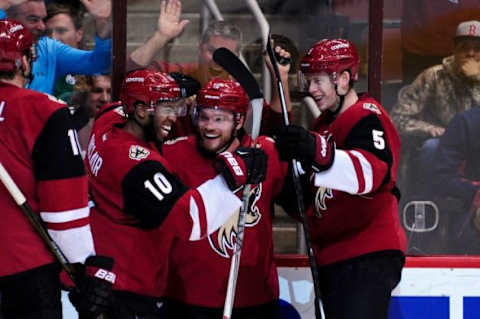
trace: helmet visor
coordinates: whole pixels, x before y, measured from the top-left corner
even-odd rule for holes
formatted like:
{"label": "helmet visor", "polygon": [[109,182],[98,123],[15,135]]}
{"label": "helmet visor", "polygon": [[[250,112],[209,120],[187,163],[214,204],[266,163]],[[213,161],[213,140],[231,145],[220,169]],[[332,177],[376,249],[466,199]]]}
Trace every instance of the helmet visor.
{"label": "helmet visor", "polygon": [[313,73],[304,73],[299,71],[297,76],[298,86],[300,91],[308,93],[312,87],[325,87],[334,83],[335,81],[334,75],[329,75],[325,72]]}
{"label": "helmet visor", "polygon": [[156,104],[156,112],[164,116],[169,116],[173,115],[177,117],[181,117],[186,116],[187,112],[187,105],[184,99],[179,99],[181,100],[173,101],[166,101],[158,100]]}

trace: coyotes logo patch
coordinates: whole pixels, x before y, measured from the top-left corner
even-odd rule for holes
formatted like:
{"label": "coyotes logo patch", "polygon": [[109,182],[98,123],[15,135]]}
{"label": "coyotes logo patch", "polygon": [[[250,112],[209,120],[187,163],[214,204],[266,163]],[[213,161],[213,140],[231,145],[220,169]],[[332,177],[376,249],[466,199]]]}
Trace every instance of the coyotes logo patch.
{"label": "coyotes logo patch", "polygon": [[333,193],[331,188],[322,187],[318,187],[316,192],[314,202],[315,211],[315,215],[318,217],[322,217],[322,211],[326,211],[327,210],[326,199],[329,198],[333,198]]}
{"label": "coyotes logo patch", "polygon": [[380,110],[375,104],[369,103],[363,103],[363,108],[370,111],[375,113],[379,115],[381,115],[381,111]]}
{"label": "coyotes logo patch", "polygon": [[[208,240],[211,247],[216,253],[225,258],[229,258],[234,247],[238,229],[239,209],[218,231],[208,236]],[[262,183],[253,188],[250,193],[248,208],[245,219],[245,227],[253,227],[258,224],[261,218],[261,213],[256,203],[260,199],[262,192]]]}
{"label": "coyotes logo patch", "polygon": [[129,150],[129,157],[130,159],[139,161],[148,157],[150,153],[147,149],[141,146],[137,145],[132,145]]}

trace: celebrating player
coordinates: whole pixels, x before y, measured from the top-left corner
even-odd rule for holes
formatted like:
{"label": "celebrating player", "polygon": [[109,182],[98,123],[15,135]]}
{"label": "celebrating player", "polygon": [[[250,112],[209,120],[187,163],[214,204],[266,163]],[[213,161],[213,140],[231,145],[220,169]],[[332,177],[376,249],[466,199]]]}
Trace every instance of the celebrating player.
{"label": "celebrating player", "polygon": [[[39,213],[50,235],[71,263],[86,263],[87,269],[99,268],[112,261],[106,257],[92,256],[95,252],[89,222],[89,210],[87,206],[87,179],[78,146],[75,130],[66,104],[46,94],[23,88],[31,78],[32,66],[36,54],[31,33],[19,22],[7,19],[0,21],[0,144],[1,162],[24,194],[32,208]],[[62,315],[60,297],[59,265],[54,262],[54,257],[2,184],[0,188],[0,209],[2,217],[2,227],[0,234],[2,263],[0,270],[1,317],[6,319],[13,318],[61,319]],[[82,303],[82,307],[100,313],[109,303],[110,282],[89,276],[83,271],[77,273],[77,288],[74,299]]]}
{"label": "celebrating player", "polygon": [[[221,156],[218,160],[230,169],[223,170],[221,175],[216,174],[191,188],[187,187],[173,172],[170,165],[161,154],[162,142],[168,134],[177,117],[185,114],[185,106],[181,98],[181,90],[177,82],[168,74],[145,70],[132,71],[125,79],[121,95],[123,106],[112,109],[107,105],[97,116],[87,150],[87,167],[93,196],[96,205],[92,210],[92,228],[97,250],[115,258],[114,272],[118,275],[114,287],[116,306],[111,312],[112,318],[160,318],[162,301],[166,279],[171,243],[176,237],[185,240],[198,240],[218,229],[240,206],[240,200],[231,192],[231,188],[256,181],[264,175],[263,163],[248,161],[253,149],[245,149],[245,154],[234,155],[234,161]],[[186,158],[183,154],[176,159],[184,163]],[[225,181],[236,180],[234,187]]]}
{"label": "celebrating player", "polygon": [[[311,173],[312,202],[307,213],[313,246],[319,266],[320,288],[326,318],[386,318],[392,289],[399,283],[404,260],[406,237],[399,223],[398,208],[398,190],[395,186],[400,147],[400,141],[396,130],[386,112],[377,101],[365,94],[357,95],[353,85],[358,76],[359,58],[356,48],[351,42],[341,39],[319,41],[311,48],[301,62],[302,83],[314,99],[318,108],[322,113],[316,120],[311,131],[292,125],[283,127],[278,134],[275,145],[282,160],[298,159],[306,173]],[[285,192],[286,197],[294,191]]]}
{"label": "celebrating player", "polygon": [[[249,100],[245,92],[237,82],[231,80],[211,79],[198,93],[194,122],[198,133],[194,136],[180,138],[164,145],[166,159],[174,166],[180,177],[189,187],[196,187],[217,174],[214,167],[216,157],[237,157],[244,153],[244,147],[252,145],[252,140],[243,128]],[[278,279],[273,254],[272,225],[272,203],[281,189],[287,165],[280,163],[272,139],[260,136],[255,143],[258,153],[253,153],[252,161],[265,152],[268,157],[267,175],[264,182],[259,181],[252,185],[245,225],[245,234],[238,276],[233,314],[233,318],[278,318]],[[238,213],[229,222],[203,240],[192,242],[177,239],[173,246],[170,257],[170,270],[165,309],[168,317],[175,318],[221,318],[227,289],[231,259],[237,234]],[[235,180],[229,181],[233,189],[240,185]],[[238,194],[243,191],[239,187]],[[224,214],[223,209],[218,212]]]}

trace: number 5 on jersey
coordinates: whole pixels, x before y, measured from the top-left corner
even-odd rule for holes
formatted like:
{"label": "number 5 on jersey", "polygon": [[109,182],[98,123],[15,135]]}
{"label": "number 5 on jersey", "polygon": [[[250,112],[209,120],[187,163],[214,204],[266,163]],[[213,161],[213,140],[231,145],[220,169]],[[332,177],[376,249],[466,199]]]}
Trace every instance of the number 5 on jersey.
{"label": "number 5 on jersey", "polygon": [[374,147],[380,150],[386,149],[385,148],[385,141],[383,136],[385,132],[377,130],[372,130],[373,141]]}

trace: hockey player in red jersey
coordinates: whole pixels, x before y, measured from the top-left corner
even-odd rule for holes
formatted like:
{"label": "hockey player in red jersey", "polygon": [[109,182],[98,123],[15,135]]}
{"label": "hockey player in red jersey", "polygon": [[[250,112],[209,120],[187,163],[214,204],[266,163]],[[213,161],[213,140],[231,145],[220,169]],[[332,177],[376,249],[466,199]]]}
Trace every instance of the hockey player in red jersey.
{"label": "hockey player in red jersey", "polygon": [[[160,318],[170,250],[172,241],[177,238],[184,240],[199,240],[217,229],[240,207],[241,201],[230,191],[247,183],[256,182],[264,177],[265,161],[261,156],[253,157],[257,152],[249,148],[242,154],[234,154],[234,162],[222,157],[218,158],[228,169],[190,188],[177,177],[161,153],[163,140],[168,134],[177,116],[184,115],[184,107],[178,83],[168,74],[145,70],[138,70],[130,73],[125,78],[121,96],[126,116],[119,116],[120,109],[97,116],[87,150],[86,164],[95,205],[92,209],[92,229],[97,251],[115,258],[114,271],[117,277],[114,287],[116,309],[112,309],[111,318]],[[180,154],[177,161],[186,162],[186,155]]]}
{"label": "hockey player in red jersey", "polygon": [[311,131],[292,125],[284,127],[279,131],[275,144],[282,160],[298,159],[304,171],[311,175],[312,201],[307,213],[311,234],[311,238],[319,269],[321,295],[326,318],[386,318],[392,289],[396,286],[400,279],[407,239],[399,222],[398,203],[399,192],[395,185],[400,148],[399,136],[387,113],[377,101],[365,94],[357,95],[353,85],[358,76],[359,58],[356,48],[351,42],[341,39],[319,41],[311,48],[301,62],[303,84],[313,98],[322,114],[315,121]]}
{"label": "hockey player in red jersey", "polygon": [[[23,88],[31,77],[32,63],[35,58],[35,48],[30,32],[19,22],[7,19],[0,21],[0,146],[1,162],[24,194],[34,211],[38,212],[50,236],[57,244],[71,263],[83,263],[87,258],[86,265],[100,267],[100,261],[112,261],[98,256],[89,256],[95,253],[89,222],[89,210],[87,206],[87,179],[78,146],[77,136],[66,104],[46,94]],[[2,220],[0,234],[0,254],[2,258],[0,269],[1,317],[5,319],[42,318],[54,319],[62,317],[60,295],[59,265],[55,262],[52,254],[2,184],[0,188],[0,212]],[[108,306],[108,300],[98,298],[97,291],[107,298],[112,284],[77,271],[78,276],[76,298],[86,310],[97,309],[100,313],[104,306]],[[86,292],[87,287],[96,290]]]}
{"label": "hockey player in red jersey", "polygon": [[[165,158],[178,173],[181,180],[191,187],[196,187],[216,175],[214,167],[215,158],[220,154],[242,154],[245,146],[252,146],[252,140],[243,128],[245,117],[249,103],[248,97],[240,85],[233,80],[211,79],[198,93],[194,120],[198,133],[194,136],[184,137],[164,143]],[[245,234],[238,276],[233,314],[233,318],[278,318],[278,301],[279,293],[277,272],[273,254],[272,227],[273,201],[280,192],[287,169],[286,164],[280,162],[272,139],[261,136],[254,143],[268,155],[268,167],[265,181],[253,185],[249,201],[249,208],[246,215]],[[226,295],[231,259],[237,233],[238,213],[229,222],[203,240],[192,242],[188,242],[180,239],[175,241],[170,254],[169,280],[165,310],[168,318],[221,318]],[[241,196],[242,188],[236,192]]]}

